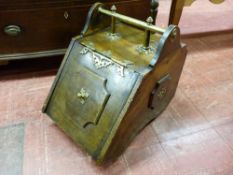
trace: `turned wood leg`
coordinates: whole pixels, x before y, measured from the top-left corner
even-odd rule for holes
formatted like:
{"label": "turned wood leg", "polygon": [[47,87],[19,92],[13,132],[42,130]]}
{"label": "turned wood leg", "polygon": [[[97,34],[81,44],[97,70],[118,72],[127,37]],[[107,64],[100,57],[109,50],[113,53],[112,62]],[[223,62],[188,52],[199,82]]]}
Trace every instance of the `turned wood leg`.
{"label": "turned wood leg", "polygon": [[158,0],[151,0],[151,8],[150,13],[151,11],[151,17],[153,18],[154,22],[155,25],[156,23],[156,22],[158,10],[159,3]]}
{"label": "turned wood leg", "polygon": [[[170,13],[169,20],[169,24],[171,24],[178,25],[182,14],[183,8],[185,6],[189,6],[196,0],[172,0],[171,8]],[[211,2],[217,4],[224,2],[224,0],[208,0]]]}
{"label": "turned wood leg", "polygon": [[185,0],[172,0],[172,2],[170,12],[169,21],[169,25],[172,24],[177,25],[179,24],[179,20],[180,20],[183,9],[185,2]]}

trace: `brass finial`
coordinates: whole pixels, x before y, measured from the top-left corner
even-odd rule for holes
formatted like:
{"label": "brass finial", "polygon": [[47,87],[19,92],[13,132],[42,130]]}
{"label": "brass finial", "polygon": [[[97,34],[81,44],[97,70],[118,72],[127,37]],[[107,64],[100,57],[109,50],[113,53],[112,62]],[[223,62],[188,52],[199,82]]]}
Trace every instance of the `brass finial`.
{"label": "brass finial", "polygon": [[147,18],[146,22],[150,25],[153,23],[153,18],[151,16]]}
{"label": "brass finial", "polygon": [[116,12],[117,9],[115,5],[112,5],[111,7],[111,11]]}
{"label": "brass finial", "polygon": [[[151,31],[147,29],[145,31],[145,36],[144,47],[145,49],[149,49],[150,39]],[[150,17],[148,17],[146,21],[148,25],[152,25],[153,21],[153,19],[150,15]]]}
{"label": "brass finial", "polygon": [[[116,21],[115,17],[112,16],[111,21],[111,30],[112,34],[115,34],[116,30],[116,26],[115,25]],[[117,9],[115,5],[112,5],[111,10],[112,12],[116,12]]]}

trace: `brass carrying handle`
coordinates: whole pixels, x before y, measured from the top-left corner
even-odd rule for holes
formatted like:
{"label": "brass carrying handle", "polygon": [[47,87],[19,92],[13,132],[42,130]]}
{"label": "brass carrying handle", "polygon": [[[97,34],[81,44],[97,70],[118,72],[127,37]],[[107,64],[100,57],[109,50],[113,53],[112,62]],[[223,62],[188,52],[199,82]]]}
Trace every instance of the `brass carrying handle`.
{"label": "brass carrying handle", "polygon": [[146,22],[141,21],[134,18],[129,17],[118,13],[116,12],[105,9],[101,6],[98,8],[98,12],[99,12],[108,16],[114,17],[115,18],[121,21],[126,23],[143,29],[146,30],[153,32],[159,33],[162,34],[165,32],[165,29],[160,28],[154,25],[148,25],[148,23]]}

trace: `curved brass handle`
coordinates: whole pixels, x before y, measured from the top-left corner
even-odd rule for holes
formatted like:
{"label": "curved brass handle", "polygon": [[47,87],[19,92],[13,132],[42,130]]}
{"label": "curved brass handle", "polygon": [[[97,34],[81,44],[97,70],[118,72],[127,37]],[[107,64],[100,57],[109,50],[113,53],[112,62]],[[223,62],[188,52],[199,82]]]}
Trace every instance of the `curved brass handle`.
{"label": "curved brass handle", "polygon": [[115,11],[108,10],[102,7],[104,6],[100,4],[98,8],[98,12],[111,17],[115,17],[114,18],[126,23],[142,29],[151,31],[152,32],[156,32],[162,34],[165,32],[165,29],[163,29],[154,25],[148,25],[148,23],[143,21],[141,21],[137,19],[123,15],[119,13],[113,12]]}
{"label": "curved brass handle", "polygon": [[21,27],[16,25],[9,25],[5,27],[4,30],[5,34],[9,35],[10,36],[18,36],[21,32]]}

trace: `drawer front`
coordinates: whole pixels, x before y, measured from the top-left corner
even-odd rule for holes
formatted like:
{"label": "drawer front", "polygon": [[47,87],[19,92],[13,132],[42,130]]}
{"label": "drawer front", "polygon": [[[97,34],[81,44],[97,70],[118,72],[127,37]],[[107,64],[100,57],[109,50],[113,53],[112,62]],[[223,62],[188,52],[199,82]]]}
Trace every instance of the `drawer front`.
{"label": "drawer front", "polygon": [[[71,38],[79,34],[83,27],[85,23],[86,17],[92,1],[88,4],[81,1],[78,1],[71,6],[60,6],[45,8],[30,9],[18,10],[0,10],[0,37],[1,43],[0,48],[1,54],[7,54],[22,53],[42,51],[60,49],[67,48]],[[149,4],[141,0],[136,1],[118,1],[116,2],[119,12],[127,15],[142,19],[144,19],[148,16],[149,12]],[[111,5],[111,1],[107,3]],[[131,11],[127,11],[130,7]]]}
{"label": "drawer front", "polygon": [[[1,27],[0,37],[1,43],[5,43],[0,45],[1,54],[14,53],[18,53],[31,52],[56,49],[66,48],[71,38],[79,33],[85,21],[86,14],[88,7],[84,7],[82,8],[69,8],[47,9],[28,10],[20,11],[14,11],[0,12],[0,16],[5,18],[0,21],[0,29]],[[82,19],[79,14],[83,14],[84,16]]]}
{"label": "drawer front", "polygon": [[116,121],[119,117],[138,78],[138,74],[128,69],[124,70],[124,76],[119,72],[117,65],[109,64],[102,65],[103,67],[96,66],[95,55],[97,53],[91,51],[83,55],[79,54],[82,50],[82,46],[77,43],[73,47],[66,64],[62,72],[51,97],[46,112],[61,128],[77,142],[84,146],[89,152],[93,154],[101,148],[107,139]]}

